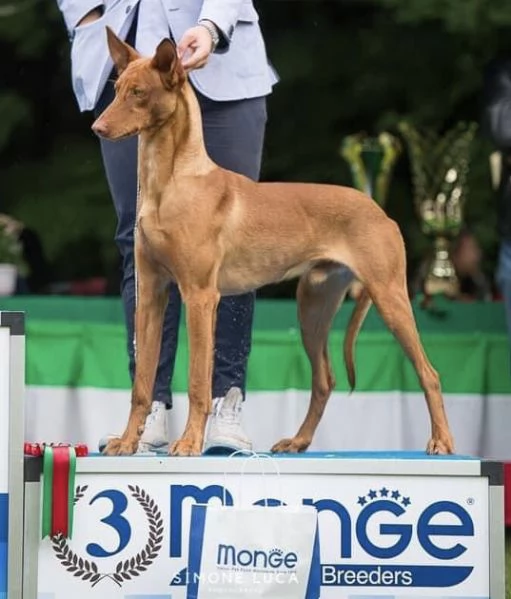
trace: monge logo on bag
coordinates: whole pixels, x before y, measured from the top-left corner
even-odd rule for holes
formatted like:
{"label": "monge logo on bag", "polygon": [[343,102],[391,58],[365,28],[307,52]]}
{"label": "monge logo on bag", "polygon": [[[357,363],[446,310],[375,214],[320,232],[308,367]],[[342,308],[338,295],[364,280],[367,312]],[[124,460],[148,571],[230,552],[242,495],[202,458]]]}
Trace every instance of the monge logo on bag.
{"label": "monge logo on bag", "polygon": [[273,548],[269,551],[256,548],[237,547],[233,545],[219,543],[217,549],[216,563],[219,570],[233,571],[252,574],[252,578],[261,578],[267,580],[283,578],[284,575],[291,576],[296,576],[296,569],[298,562],[298,558],[297,554],[291,551],[286,551],[280,548]]}

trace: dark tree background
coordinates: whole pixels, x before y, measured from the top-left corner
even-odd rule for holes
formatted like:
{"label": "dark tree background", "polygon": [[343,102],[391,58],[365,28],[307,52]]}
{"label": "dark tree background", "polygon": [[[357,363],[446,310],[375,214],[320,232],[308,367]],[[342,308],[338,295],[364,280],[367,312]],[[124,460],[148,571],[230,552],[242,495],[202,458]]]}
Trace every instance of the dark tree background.
{"label": "dark tree background", "polygon": [[[269,100],[269,116],[263,174],[265,180],[296,180],[352,184],[348,168],[338,153],[342,137],[362,130],[373,134],[385,129],[395,133],[397,121],[406,116],[418,124],[444,129],[459,120],[479,120],[482,70],[486,62],[498,53],[511,53],[511,3],[504,0],[255,0],[271,60],[282,78]],[[0,50],[2,57],[0,84],[0,210],[19,218],[40,234],[56,280],[111,274],[117,266],[117,252],[112,239],[115,225],[114,214],[101,167],[98,144],[90,130],[91,114],[79,114],[70,86],[69,43],[55,0],[13,0],[0,2]],[[497,244],[495,229],[495,199],[490,186],[488,158],[492,148],[480,133],[474,146],[466,217],[486,251],[485,268],[492,274]],[[403,154],[396,167],[387,212],[400,222],[408,247],[412,270],[427,247],[413,210],[407,158]]]}

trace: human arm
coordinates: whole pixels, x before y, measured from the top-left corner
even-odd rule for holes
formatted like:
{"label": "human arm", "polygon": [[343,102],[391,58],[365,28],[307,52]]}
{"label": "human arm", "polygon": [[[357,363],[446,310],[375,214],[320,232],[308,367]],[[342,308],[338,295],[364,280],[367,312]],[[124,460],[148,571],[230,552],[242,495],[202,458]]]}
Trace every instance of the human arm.
{"label": "human arm", "polygon": [[240,13],[241,6],[244,4],[244,0],[204,0],[202,6],[198,22],[205,20],[214,23],[219,32],[221,40],[219,44],[219,49],[227,49]]}
{"label": "human arm", "polygon": [[222,52],[227,50],[238,19],[243,0],[204,0],[198,20],[198,24],[185,32],[178,45],[178,51],[183,61],[183,67],[187,70],[200,68],[206,64],[210,54],[215,51]]}
{"label": "human arm", "polygon": [[486,71],[484,85],[483,118],[485,130],[488,135],[496,146],[501,150],[511,150],[511,60],[494,62]]}
{"label": "human arm", "polygon": [[68,32],[72,33],[75,27],[91,22],[101,17],[104,11],[104,7],[103,3],[97,0],[57,0],[58,6],[64,18]]}

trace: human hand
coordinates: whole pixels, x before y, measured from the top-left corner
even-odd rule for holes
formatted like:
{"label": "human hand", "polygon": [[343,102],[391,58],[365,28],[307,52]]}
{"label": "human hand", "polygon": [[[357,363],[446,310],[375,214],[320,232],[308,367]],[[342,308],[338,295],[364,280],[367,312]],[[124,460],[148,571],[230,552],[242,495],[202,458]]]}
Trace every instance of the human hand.
{"label": "human hand", "polygon": [[85,24],[91,23],[97,20],[102,16],[103,12],[101,8],[100,7],[96,7],[87,13],[77,24],[77,26],[87,25]]}
{"label": "human hand", "polygon": [[213,47],[213,39],[206,27],[199,25],[187,30],[183,35],[177,46],[178,55],[182,62],[183,68],[187,71],[202,68],[206,64]]}

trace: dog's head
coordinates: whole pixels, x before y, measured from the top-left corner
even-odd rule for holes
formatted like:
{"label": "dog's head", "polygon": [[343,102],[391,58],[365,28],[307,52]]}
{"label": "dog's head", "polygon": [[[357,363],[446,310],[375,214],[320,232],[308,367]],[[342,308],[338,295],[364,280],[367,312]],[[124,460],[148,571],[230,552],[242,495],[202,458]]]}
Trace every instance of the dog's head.
{"label": "dog's head", "polygon": [[118,74],[118,78],[115,84],[115,98],[109,106],[96,120],[91,127],[98,136],[113,140],[136,135],[145,130],[158,127],[174,114],[180,94],[186,79],[185,73],[177,54],[176,46],[170,39],[164,39],[158,46],[153,58],[144,58],[132,47],[118,38],[111,29],[107,27],[107,37],[110,54]]}

